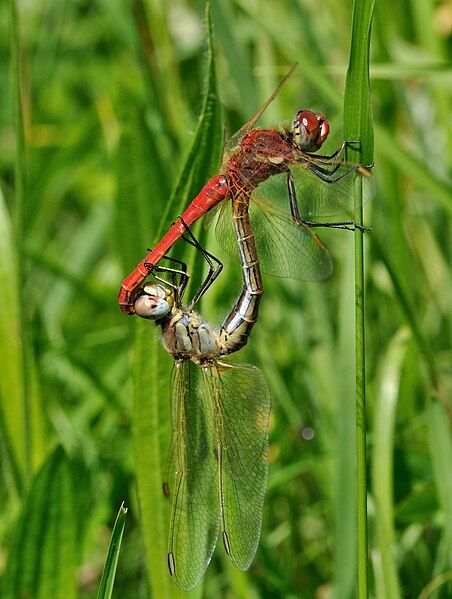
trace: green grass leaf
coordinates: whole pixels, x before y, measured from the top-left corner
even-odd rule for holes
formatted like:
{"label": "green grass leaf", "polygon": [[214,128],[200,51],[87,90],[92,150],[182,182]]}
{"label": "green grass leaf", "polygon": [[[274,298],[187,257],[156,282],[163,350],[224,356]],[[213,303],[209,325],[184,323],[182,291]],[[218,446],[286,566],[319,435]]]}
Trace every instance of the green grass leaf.
{"label": "green grass leaf", "polygon": [[442,509],[445,526],[444,531],[447,550],[447,556],[449,568],[452,568],[452,443],[450,433],[450,429],[448,416],[440,402],[436,399],[432,397],[427,413],[428,418],[429,444],[435,482],[438,498]]}
{"label": "green grass leaf", "polygon": [[76,464],[71,462],[61,447],[57,447],[50,455],[34,478],[14,531],[9,550],[8,559],[2,581],[1,596],[5,599],[17,599],[17,597],[33,597],[37,599],[70,599],[76,597],[76,570],[81,548],[80,520],[86,520],[86,515],[76,513],[85,502],[80,500],[80,495],[84,495],[85,491],[82,484],[83,475]]}
{"label": "green grass leaf", "polygon": [[[344,101],[344,125],[345,139],[352,141],[360,141],[359,150],[347,149],[347,156],[363,164],[371,164],[373,159],[373,128],[370,91],[369,62],[370,37],[374,0],[355,0],[353,10],[350,55],[346,81]],[[367,521],[367,465],[366,442],[366,386],[365,341],[364,274],[363,233],[357,230],[355,234],[355,313],[356,425],[357,493],[357,509],[358,527],[357,532],[358,554],[358,574],[357,589],[359,599],[368,597],[368,544]],[[363,220],[361,179],[357,177],[355,188],[355,221],[362,226]]]}
{"label": "green grass leaf", "polygon": [[[375,560],[381,567],[381,576],[376,575],[378,594],[383,597],[390,597],[394,599],[401,597],[401,592],[398,574],[395,545],[396,541],[394,522],[393,501],[394,494],[393,487],[393,458],[395,431],[396,410],[406,345],[407,331],[403,330],[393,338],[384,359],[381,370],[374,417],[374,442],[372,450],[372,486],[375,503],[375,522],[379,554],[379,558]],[[375,570],[379,571],[376,565]]]}
{"label": "green grass leaf", "polygon": [[126,509],[122,503],[119,510],[113,529],[107,555],[97,596],[97,599],[110,599],[112,595],[120,549],[126,520],[127,508]]}
{"label": "green grass leaf", "polygon": [[169,183],[166,176],[166,170],[156,136],[150,131],[145,118],[144,109],[132,104],[133,100],[128,99],[129,109],[126,123],[123,128],[115,156],[116,170],[118,177],[118,187],[116,201],[115,243],[117,244],[125,270],[129,270],[141,259],[156,237],[158,224],[170,193]]}
{"label": "green grass leaf", "polygon": [[3,195],[0,189],[0,285],[3,290],[2,305],[2,314],[0,320],[0,360],[2,372],[0,378],[0,434],[2,453],[4,461],[5,472],[13,496],[21,493],[23,482],[25,462],[24,447],[24,428],[16,424],[24,422],[22,363],[21,351],[22,345],[18,332],[19,328],[19,305],[17,259],[15,252],[11,224],[8,212],[5,205]]}
{"label": "green grass leaf", "polygon": [[[168,209],[167,202],[192,142],[203,103],[201,84],[208,50],[198,0],[170,3],[137,1],[88,3],[9,0],[4,7],[0,27],[4,42],[0,47],[0,186],[5,200],[0,210],[0,391],[1,497],[0,552],[6,565],[17,518],[33,476],[55,442],[67,448],[81,446],[98,493],[76,511],[92,521],[78,565],[80,594],[95,598],[105,555],[97,537],[125,496],[134,513],[122,542],[113,595],[148,599],[147,563],[154,582],[166,580],[168,596],[179,594],[165,569],[169,503],[161,496],[159,474],[169,435],[168,389],[172,359],[159,347],[156,327],[138,319],[121,317],[114,297],[120,282],[200,189],[211,173],[201,167],[197,184],[189,173]],[[410,0],[376,2],[372,31],[371,76],[378,196],[365,207],[366,223],[374,228],[366,238],[366,327],[369,466],[392,464],[393,497],[389,498],[387,470],[377,502],[371,497],[369,546],[377,594],[381,594],[382,556],[392,556],[393,545],[378,539],[375,510],[394,513],[395,566],[403,596],[437,599],[452,595],[448,561],[450,530],[446,397],[450,387],[450,208],[450,81],[447,2]],[[220,546],[208,569],[203,588],[206,599],[224,595],[310,597],[330,592],[350,599],[356,585],[354,435],[353,234],[322,230],[320,235],[332,254],[336,273],[325,283],[309,284],[263,276],[265,289],[258,324],[240,359],[260,366],[273,391],[270,464],[272,485],[265,502],[264,528],[254,566],[244,574],[233,570]],[[278,125],[304,107],[325,113],[332,127],[325,153],[332,151],[341,139],[357,133],[341,132],[343,93],[348,60],[352,3],[268,2],[216,0],[212,7],[217,73],[229,135],[235,131],[267,97],[294,61],[299,67],[263,118],[265,125]],[[211,227],[206,248],[224,261],[224,271],[203,299],[202,314],[213,324],[220,323],[235,300],[241,277],[240,266],[218,250]],[[142,496],[153,493],[163,504],[141,504],[144,524],[137,509],[131,426],[133,333],[141,327],[140,373],[135,382],[138,408],[132,422],[143,444],[136,443]],[[394,396],[387,395],[391,342],[407,324],[411,333],[402,366],[393,421]],[[394,443],[391,451],[376,438],[381,412],[386,413],[385,434]],[[145,529],[153,553],[147,552],[138,538]],[[188,251],[185,257],[191,272],[202,273]],[[365,87],[349,100],[365,106]],[[360,111],[344,115],[359,129]],[[35,555],[20,555],[22,570]],[[187,245],[180,242],[174,248],[174,255]],[[152,463],[150,449],[162,459]]]}
{"label": "green grass leaf", "polygon": [[354,5],[349,64],[347,72],[344,99],[344,127],[345,139],[352,141],[361,141],[359,150],[348,149],[349,157],[362,164],[371,164],[373,160],[373,146],[374,138],[372,114],[369,69],[369,60],[371,28],[374,0],[367,0],[361,1],[355,0]]}
{"label": "green grass leaf", "polygon": [[385,128],[380,125],[376,129],[376,135],[378,154],[386,161],[394,166],[410,180],[430,195],[432,199],[442,207],[450,214],[452,210],[451,180],[442,179],[429,168],[426,163],[396,141]]}
{"label": "green grass leaf", "polygon": [[221,139],[222,139],[220,106],[217,91],[216,70],[212,36],[212,28],[210,14],[210,2],[206,2],[207,57],[207,72],[205,83],[203,104],[195,132],[172,194],[166,205],[165,213],[161,219],[157,237],[160,238],[168,224],[168,219],[181,213],[186,206],[187,202],[192,200],[198,193],[209,177],[217,171],[221,154]]}
{"label": "green grass leaf", "polygon": [[355,340],[352,332],[354,325],[354,313],[350,308],[354,300],[354,271],[353,240],[349,239],[343,254],[343,269],[341,275],[341,288],[339,308],[339,335],[336,350],[338,371],[343,374],[337,379],[338,396],[337,401],[337,437],[336,441],[337,469],[334,500],[335,512],[335,580],[334,597],[344,599],[353,596],[356,585],[356,567],[357,551],[356,536],[357,532],[356,509],[356,436],[355,415],[356,410],[354,369],[355,365]]}
{"label": "green grass leaf", "polygon": [[[153,594],[161,598],[179,596],[179,592],[170,578],[166,560],[169,523],[169,505],[162,492],[162,468],[166,451],[165,447],[169,442],[170,423],[169,400],[170,359],[164,353],[157,341],[158,332],[151,322],[137,322],[133,379],[134,383],[134,398],[132,422],[136,471],[143,532],[147,554],[147,568]],[[210,16],[210,3],[206,4],[206,18],[208,37],[208,55],[207,74],[202,111],[187,157],[159,228],[159,235],[165,230],[167,214],[180,214],[189,199],[198,192],[208,176],[218,168],[221,134],[219,105],[216,87],[215,63],[212,44]],[[200,591],[193,591],[193,596],[197,596]],[[194,263],[193,272],[199,270]]]}

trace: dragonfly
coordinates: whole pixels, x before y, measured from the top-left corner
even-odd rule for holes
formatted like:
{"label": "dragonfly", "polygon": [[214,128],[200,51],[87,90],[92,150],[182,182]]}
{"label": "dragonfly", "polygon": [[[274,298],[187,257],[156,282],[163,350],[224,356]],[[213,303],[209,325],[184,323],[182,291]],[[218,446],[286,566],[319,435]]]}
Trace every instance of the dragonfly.
{"label": "dragonfly", "polygon": [[375,184],[369,167],[344,160],[346,148],[358,142],[343,141],[337,150],[330,155],[316,154],[328,137],[330,130],[329,124],[324,115],[303,108],[297,113],[291,126],[266,129],[254,128],[257,122],[292,73],[293,66],[271,96],[248,122],[228,140],[224,151],[220,173],[212,177],[163,237],[122,283],[118,296],[118,303],[123,313],[133,314],[135,300],[142,284],[162,258],[183,234],[187,227],[206,214],[217,214],[216,237],[222,247],[234,258],[240,259],[236,241],[239,212],[248,211],[260,256],[262,271],[271,275],[311,281],[323,280],[332,274],[333,266],[330,253],[313,228],[324,227],[350,229],[361,228],[351,220],[336,222],[313,221],[313,217],[328,217],[352,213],[356,178],[360,177],[365,201],[375,196]]}
{"label": "dragonfly", "polygon": [[[182,301],[188,278],[186,265],[181,261],[165,256],[181,265],[178,269],[159,266],[153,272],[158,282],[143,285],[134,304],[134,312],[139,316],[153,320],[161,326],[163,347],[174,359],[171,388],[172,436],[164,477],[163,492],[172,502],[167,555],[169,571],[178,586],[186,591],[193,589],[201,579],[210,561],[220,534],[226,552],[236,567],[242,570],[248,569],[254,558],[260,537],[264,499],[267,481],[268,426],[270,410],[270,393],[263,374],[255,366],[230,362],[224,357],[239,350],[247,343],[252,328],[257,320],[262,287],[259,265],[252,235],[239,243],[243,258],[243,286],[240,296],[218,330],[214,331],[194,308],[199,292],[187,306]],[[171,286],[161,277],[161,273],[172,274]],[[214,257],[204,251],[204,257]]]}

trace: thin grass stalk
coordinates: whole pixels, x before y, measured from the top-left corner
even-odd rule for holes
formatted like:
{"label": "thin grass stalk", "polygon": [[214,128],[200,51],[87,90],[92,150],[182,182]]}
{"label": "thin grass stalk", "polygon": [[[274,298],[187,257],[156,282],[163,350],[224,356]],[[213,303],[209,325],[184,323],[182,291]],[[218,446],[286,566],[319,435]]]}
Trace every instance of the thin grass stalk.
{"label": "thin grass stalk", "polygon": [[376,592],[378,596],[400,599],[402,595],[398,573],[398,568],[393,499],[394,493],[394,474],[393,461],[396,414],[408,336],[408,331],[405,326],[392,339],[385,354],[382,366],[377,389],[374,419],[374,441],[372,447],[372,484],[375,507],[375,528],[378,544],[376,559],[378,560],[381,574],[377,579],[377,568],[375,568],[376,580]]}
{"label": "thin grass stalk", "polygon": [[[358,595],[359,599],[368,597],[368,543],[367,520],[367,462],[366,439],[366,378],[365,355],[365,333],[364,270],[363,233],[356,230],[355,239],[355,348],[356,370],[356,442],[357,464],[357,513],[358,527],[357,531],[358,553]],[[361,180],[357,179],[355,190],[355,220],[357,224],[362,225],[363,221]]]}
{"label": "thin grass stalk", "polygon": [[[364,254],[362,230],[356,228],[355,235],[355,376],[356,413],[357,517],[358,572],[357,593],[359,599],[367,598],[369,590],[368,579],[368,538],[367,515],[367,462],[366,439],[366,382],[365,349]],[[360,140],[360,148],[352,154],[363,164],[371,164],[373,153],[373,127],[370,98],[369,60],[370,34],[374,2],[370,0],[355,0],[353,10],[351,44],[345,91],[344,108],[344,125],[346,140]],[[362,226],[363,216],[362,178],[356,177],[354,204],[355,222]]]}
{"label": "thin grass stalk", "polygon": [[24,432],[24,475],[26,480],[31,471],[31,405],[28,372],[29,360],[27,354],[27,344],[25,338],[27,328],[25,311],[24,292],[25,271],[24,266],[25,253],[24,248],[24,213],[26,178],[25,151],[25,140],[23,116],[23,108],[21,86],[21,56],[19,16],[15,0],[10,0],[10,11],[11,33],[10,42],[11,64],[11,75],[13,95],[13,114],[16,146],[15,151],[15,164],[14,193],[15,200],[14,211],[14,223],[17,258],[17,279],[19,283],[18,294],[20,307],[19,312],[19,337],[21,345],[22,373],[23,422]]}
{"label": "thin grass stalk", "polygon": [[116,518],[112,533],[109,547],[97,595],[97,599],[110,599],[112,595],[121,545],[126,519],[128,509],[122,503]]}

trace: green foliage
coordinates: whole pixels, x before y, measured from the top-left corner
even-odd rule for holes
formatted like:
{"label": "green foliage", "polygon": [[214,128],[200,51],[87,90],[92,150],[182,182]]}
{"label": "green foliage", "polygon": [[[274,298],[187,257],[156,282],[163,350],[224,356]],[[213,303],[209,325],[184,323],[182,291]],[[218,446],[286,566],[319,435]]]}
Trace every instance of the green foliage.
{"label": "green foliage", "polygon": [[16,424],[24,421],[24,412],[22,402],[22,384],[21,344],[18,334],[19,325],[18,303],[17,257],[14,251],[14,244],[11,223],[4,201],[3,195],[0,193],[0,283],[3,289],[2,316],[0,320],[0,358],[2,366],[2,374],[0,378],[1,400],[1,444],[4,473],[12,496],[18,494],[22,489],[24,471],[24,429]]}
{"label": "green foliage", "polygon": [[[359,599],[367,599],[369,594],[368,571],[368,526],[367,503],[367,430],[365,339],[364,261],[364,244],[363,233],[357,229],[355,233],[355,408],[356,434],[356,456],[351,456],[347,463],[352,464],[356,459],[356,499],[357,523],[356,531],[358,567],[357,592]],[[346,140],[357,141],[355,152],[351,146],[346,151],[346,157],[352,156],[355,161],[367,165],[372,164],[373,150],[373,129],[369,71],[370,36],[374,4],[374,0],[358,1],[353,4],[353,10],[349,66],[347,72],[344,100],[344,132]],[[358,177],[355,182],[354,195],[354,220],[358,225],[363,226],[363,185]],[[339,596],[353,595],[354,585],[346,589],[341,585],[336,585],[336,591]],[[349,534],[354,530],[355,526],[349,526]]]}
{"label": "green foliage", "polygon": [[121,544],[123,534],[124,530],[127,511],[123,504],[122,504],[119,510],[113,529],[104,569],[102,575],[97,596],[98,599],[110,599],[112,594]]}
{"label": "green foliage", "polygon": [[[113,515],[123,500],[130,506],[112,596],[142,598],[180,596],[165,567],[168,506],[161,492],[160,470],[170,432],[168,386],[172,362],[159,345],[154,325],[120,315],[115,300],[120,283],[217,167],[222,137],[217,89],[229,135],[265,100],[294,61],[299,67],[261,121],[266,124],[290,119],[302,106],[326,113],[333,132],[324,153],[334,150],[343,137],[360,135],[365,163],[372,159],[370,133],[363,123],[368,97],[362,73],[347,85],[360,91],[342,108],[353,18],[350,2],[216,0],[212,7],[213,45],[206,44],[202,2],[117,2],[73,0],[66,2],[11,2],[0,7],[0,186],[0,279],[3,291],[0,318],[0,435],[2,462],[0,541],[5,563],[2,590],[34,581],[42,596],[95,598],[108,548]],[[447,3],[378,0],[372,28],[370,86],[375,136],[376,199],[364,208],[364,221],[373,231],[365,236],[366,352],[368,417],[370,590],[376,596],[431,597],[442,599],[452,594],[450,411],[450,307],[452,298],[450,230],[447,219],[452,207],[450,188],[450,73],[446,43]],[[261,542],[254,565],[244,574],[229,567],[220,546],[196,595],[201,596],[320,596],[334,590],[335,596],[352,597],[356,580],[354,442],[354,234],[327,230],[320,234],[332,253],[336,273],[325,283],[305,283],[265,277],[260,320],[239,359],[259,367],[271,387],[270,475]],[[221,322],[239,292],[240,267],[220,250],[209,230],[205,244],[225,263],[224,271],[203,300],[202,314],[214,324]],[[359,68],[365,63],[366,38],[351,43]],[[199,277],[201,269],[188,254],[190,269]],[[11,10],[17,5],[17,21],[12,29]]]}
{"label": "green foliage", "polygon": [[[142,518],[142,531],[146,546],[149,579],[153,595],[160,597],[179,596],[169,578],[166,560],[169,522],[169,502],[162,494],[162,470],[170,437],[170,424],[169,397],[170,359],[162,360],[161,347],[154,341],[158,331],[153,323],[143,322],[137,328],[135,347],[135,358],[133,375],[134,393],[132,424],[138,492]],[[207,4],[206,16],[208,51],[207,73],[202,110],[192,142],[164,217],[160,220],[159,234],[163,233],[168,214],[180,214],[189,199],[195,195],[201,187],[205,177],[213,174],[219,165],[221,132],[214,60],[211,33],[210,8]],[[198,255],[195,266],[199,270],[203,267]],[[199,597],[199,589],[191,594]],[[149,194],[153,193],[150,186]]]}
{"label": "green foliage", "polygon": [[70,461],[62,448],[59,447],[51,453],[34,479],[15,527],[8,553],[8,559],[2,581],[1,596],[7,599],[14,599],[18,597],[55,598],[73,598],[77,597],[76,582],[76,570],[80,557],[84,530],[79,523],[85,521],[83,510],[86,506],[83,499],[85,478],[82,466]]}

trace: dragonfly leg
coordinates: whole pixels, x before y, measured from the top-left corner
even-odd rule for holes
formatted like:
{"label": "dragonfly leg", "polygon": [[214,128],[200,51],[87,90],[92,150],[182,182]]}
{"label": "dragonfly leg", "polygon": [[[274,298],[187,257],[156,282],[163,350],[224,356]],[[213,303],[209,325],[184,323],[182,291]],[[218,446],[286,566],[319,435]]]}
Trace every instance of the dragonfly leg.
{"label": "dragonfly leg", "polygon": [[[180,269],[166,267],[159,265],[154,267],[153,274],[154,278],[166,285],[168,285],[175,290],[176,300],[180,302],[182,298],[189,279],[189,275],[187,272],[187,265],[182,261],[164,254],[162,258],[180,265]],[[155,273],[167,273],[171,275],[171,282],[159,276]],[[179,276],[179,282],[177,279]]]}
{"label": "dragonfly leg", "polygon": [[182,235],[182,239],[199,250],[209,267],[209,271],[206,277],[200,287],[195,294],[189,305],[191,309],[211,285],[222,271],[223,265],[215,256],[206,250],[202,246],[193,234],[189,227],[181,217],[180,218],[182,223],[186,229],[187,235]]}
{"label": "dragonfly leg", "polygon": [[338,169],[335,169],[327,174],[326,175],[325,169],[321,169],[318,165],[309,164],[307,168],[317,176],[323,181],[328,184],[332,184],[337,182],[348,175],[352,172],[358,170],[359,165],[352,166],[336,177],[330,177]]}
{"label": "dragonfly leg", "polygon": [[302,220],[298,210],[298,204],[296,194],[295,186],[293,176],[291,172],[288,172],[287,180],[289,197],[290,202],[290,206],[292,218],[296,224],[303,225],[303,220]]}
{"label": "dragonfly leg", "polygon": [[324,160],[333,160],[340,156],[344,152],[345,148],[351,146],[356,145],[360,145],[360,141],[358,140],[355,141],[343,140],[338,149],[331,154],[327,155],[312,154],[313,157]]}
{"label": "dragonfly leg", "polygon": [[358,230],[362,232],[370,232],[372,227],[366,227],[359,224],[354,221],[328,222],[323,222],[302,220],[302,224],[308,227],[313,227],[311,228],[319,227],[332,228],[336,229],[351,230],[351,231]]}
{"label": "dragonfly leg", "polygon": [[287,178],[291,213],[293,219],[296,224],[310,228],[320,227],[341,229],[350,230],[354,230],[358,229],[362,232],[370,231],[370,227],[365,227],[358,224],[353,221],[333,222],[323,222],[311,221],[301,218],[298,208],[295,186],[292,174],[288,172],[288,180]]}
{"label": "dragonfly leg", "polygon": [[175,263],[180,265],[180,270],[176,269],[172,269],[174,274],[180,276],[179,282],[177,286],[177,294],[176,301],[181,301],[185,291],[190,276],[187,272],[187,264],[180,260],[167,255],[162,256],[167,260]]}
{"label": "dragonfly leg", "polygon": [[[308,169],[316,173],[320,178],[320,174],[324,175],[328,179],[334,175],[337,170],[341,167],[343,163],[339,162],[329,165],[326,163],[322,167],[318,164],[309,164]],[[346,174],[347,174],[351,171],[347,171]],[[353,170],[356,168],[354,167],[351,169]]]}

